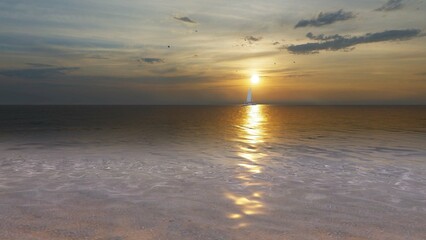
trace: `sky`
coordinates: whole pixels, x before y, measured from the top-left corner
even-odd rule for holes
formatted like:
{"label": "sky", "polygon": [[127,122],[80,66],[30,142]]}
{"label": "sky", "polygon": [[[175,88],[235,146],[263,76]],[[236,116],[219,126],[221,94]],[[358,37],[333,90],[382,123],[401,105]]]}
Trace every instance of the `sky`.
{"label": "sky", "polygon": [[[260,103],[321,105],[329,104],[426,104],[426,0],[305,0],[301,1],[279,0],[246,0],[242,1],[216,0],[145,1],[139,0],[36,0],[1,0],[0,5],[0,104],[239,104],[244,102],[249,87],[253,88],[253,100]],[[250,77],[257,73],[261,79],[259,84],[251,86]]]}

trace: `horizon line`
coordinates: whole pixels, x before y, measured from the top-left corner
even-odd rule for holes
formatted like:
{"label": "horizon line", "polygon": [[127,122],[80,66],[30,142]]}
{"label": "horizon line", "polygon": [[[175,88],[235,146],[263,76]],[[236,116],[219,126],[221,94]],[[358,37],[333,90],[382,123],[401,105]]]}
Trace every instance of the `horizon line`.
{"label": "horizon line", "polygon": [[[81,104],[0,104],[0,107],[7,106],[245,106],[244,103],[236,104],[233,103],[229,104],[86,104]],[[426,103],[424,104],[414,104],[416,103],[408,104],[397,104],[399,103],[393,104],[304,104],[274,103],[259,103],[255,105],[270,106],[312,106],[312,107],[316,106],[320,107],[321,106],[348,106],[348,107],[352,106],[356,107],[357,106],[362,106],[366,107],[370,106],[374,107],[385,106],[402,106],[400,107],[407,106],[419,106],[426,107]]]}

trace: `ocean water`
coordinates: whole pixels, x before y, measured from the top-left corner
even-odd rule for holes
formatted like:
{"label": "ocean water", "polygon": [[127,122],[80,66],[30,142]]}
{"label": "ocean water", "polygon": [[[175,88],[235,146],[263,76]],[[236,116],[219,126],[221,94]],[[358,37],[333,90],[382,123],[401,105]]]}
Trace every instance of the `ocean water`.
{"label": "ocean water", "polygon": [[299,107],[257,105],[249,106],[0,106],[0,239],[34,240],[39,239],[87,239],[110,240],[159,239],[395,239],[426,239],[426,107]]}

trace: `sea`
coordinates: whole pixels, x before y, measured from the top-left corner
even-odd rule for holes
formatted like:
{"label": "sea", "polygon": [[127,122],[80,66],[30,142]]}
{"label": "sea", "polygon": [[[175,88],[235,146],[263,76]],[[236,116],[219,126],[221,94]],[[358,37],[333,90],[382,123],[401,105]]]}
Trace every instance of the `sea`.
{"label": "sea", "polygon": [[0,239],[9,240],[91,239],[100,240],[179,239],[221,240],[274,239],[420,239],[426,239],[426,106],[300,106],[254,105],[250,106],[0,106]]}

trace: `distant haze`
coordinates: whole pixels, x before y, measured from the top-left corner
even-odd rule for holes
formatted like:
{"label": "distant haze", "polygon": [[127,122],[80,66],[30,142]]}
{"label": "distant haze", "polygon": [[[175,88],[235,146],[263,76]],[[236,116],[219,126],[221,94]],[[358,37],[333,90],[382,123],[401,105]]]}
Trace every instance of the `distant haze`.
{"label": "distant haze", "polygon": [[88,1],[84,0],[68,1],[48,0],[28,1],[4,0],[0,3],[0,104],[236,104],[244,102],[252,74],[258,74],[262,81],[252,89],[254,101],[262,103],[293,104],[426,104],[426,20],[426,2],[406,0],[345,1],[288,1],[268,0],[226,1],[222,0],[178,1]]}

